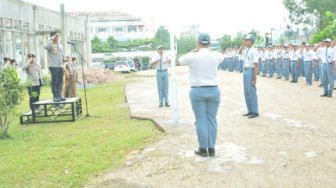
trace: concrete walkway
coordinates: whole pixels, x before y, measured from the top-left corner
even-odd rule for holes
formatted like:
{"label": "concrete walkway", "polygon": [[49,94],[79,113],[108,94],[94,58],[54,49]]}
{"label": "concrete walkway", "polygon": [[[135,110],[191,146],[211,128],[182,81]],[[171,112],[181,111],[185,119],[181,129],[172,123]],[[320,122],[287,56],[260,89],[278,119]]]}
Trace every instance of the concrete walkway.
{"label": "concrete walkway", "polygon": [[138,73],[141,77],[138,82],[129,83],[126,87],[126,94],[132,116],[151,118],[157,122],[166,132],[164,139],[143,150],[130,153],[126,164],[103,176],[93,182],[95,186],[105,187],[334,187],[336,183],[336,97],[329,99],[319,97],[323,90],[317,86],[320,82],[314,82],[312,86],[304,86],[305,80],[299,79],[299,83],[295,84],[282,80],[258,77],[257,84],[260,113],[260,117],[252,120],[242,116],[246,111],[243,93],[242,73],[220,71],[221,104],[218,115],[219,125],[216,149],[217,156],[213,158],[204,158],[194,155],[194,149],[198,147],[194,123],[194,118],[189,99],[189,85],[188,68],[179,66],[177,70],[178,88],[179,114],[180,124],[172,124],[172,108],[158,108],[158,100],[155,77],[155,71],[143,71]]}

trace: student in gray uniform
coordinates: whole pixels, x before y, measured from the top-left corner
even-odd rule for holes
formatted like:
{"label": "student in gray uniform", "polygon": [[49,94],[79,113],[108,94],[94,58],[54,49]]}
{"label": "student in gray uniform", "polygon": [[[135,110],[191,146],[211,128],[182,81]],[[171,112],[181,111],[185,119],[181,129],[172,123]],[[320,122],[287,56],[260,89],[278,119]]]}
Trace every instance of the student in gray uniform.
{"label": "student in gray uniform", "polygon": [[179,58],[179,61],[181,65],[189,66],[190,74],[190,79],[191,89],[189,94],[192,107],[196,120],[196,128],[199,145],[199,148],[195,152],[195,154],[205,157],[210,156],[215,156],[215,147],[217,136],[217,113],[220,102],[220,91],[218,87],[219,81],[217,67],[223,61],[223,57],[220,53],[210,50],[211,42],[209,34],[205,33],[200,33],[198,37],[197,48],[189,53]]}
{"label": "student in gray uniform", "polygon": [[244,87],[244,92],[246,104],[248,112],[249,113],[242,115],[244,116],[248,116],[248,118],[255,118],[259,116],[258,107],[258,99],[256,91],[257,76],[258,70],[258,60],[259,56],[257,51],[253,46],[255,39],[256,38],[252,35],[247,35],[244,42],[243,43],[239,50],[239,54],[241,54],[244,48],[247,47],[247,50],[244,55],[244,61],[245,61],[243,77]]}
{"label": "student in gray uniform", "polygon": [[32,104],[38,101],[39,101],[40,92],[40,88],[42,85],[42,81],[40,73],[40,69],[39,65],[35,62],[35,55],[33,54],[29,54],[28,57],[28,62],[22,66],[22,70],[27,73],[27,79],[29,83],[28,89],[29,99],[29,103],[31,110],[33,110],[33,106]]}
{"label": "student in gray uniform", "polygon": [[49,68],[51,75],[51,87],[54,99],[54,103],[55,102],[65,101],[66,99],[62,97],[62,85],[63,81],[64,69],[63,70],[64,63],[69,61],[69,58],[66,58],[63,54],[63,48],[61,44],[59,42],[59,34],[56,30],[56,32],[52,31],[54,32],[50,32],[50,37],[47,42],[47,43],[44,48],[48,51],[48,54],[50,59],[49,64]]}

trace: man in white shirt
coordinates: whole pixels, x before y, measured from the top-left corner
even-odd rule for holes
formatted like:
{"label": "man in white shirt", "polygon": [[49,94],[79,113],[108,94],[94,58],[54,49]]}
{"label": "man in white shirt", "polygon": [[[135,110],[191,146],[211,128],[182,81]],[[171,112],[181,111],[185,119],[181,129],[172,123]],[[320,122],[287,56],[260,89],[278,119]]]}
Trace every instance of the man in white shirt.
{"label": "man in white shirt", "polygon": [[281,48],[280,50],[280,45],[276,45],[275,50],[273,52],[273,61],[272,59],[275,69],[275,71],[277,75],[277,79],[281,79],[282,75],[282,71],[280,65],[280,54]]}
{"label": "man in white shirt", "polygon": [[220,91],[218,87],[219,82],[217,66],[223,61],[223,57],[220,53],[210,50],[211,42],[209,34],[205,33],[200,33],[198,37],[197,48],[185,55],[179,58],[180,65],[189,66],[190,73],[189,80],[190,78],[191,89],[189,94],[192,107],[196,121],[196,128],[199,145],[199,148],[195,152],[195,154],[205,157],[210,156],[215,156],[215,147],[217,136],[217,113],[220,102]]}
{"label": "man in white shirt", "polygon": [[299,76],[302,76],[302,79],[306,78],[305,77],[304,59],[304,55],[306,52],[306,43],[304,42],[302,42],[301,47],[303,49],[303,53],[301,54],[299,71]]}
{"label": "man in white shirt", "polygon": [[268,78],[272,78],[274,73],[274,63],[272,61],[273,57],[272,55],[273,51],[273,47],[271,46],[269,46],[267,51],[266,53],[267,69],[269,74]]}
{"label": "man in white shirt", "polygon": [[289,78],[289,52],[288,45],[284,45],[283,49],[282,50],[280,55],[281,57],[281,61],[280,65],[282,66],[283,76],[284,74],[285,80],[287,80],[288,82]]}
{"label": "man in white shirt", "polygon": [[261,56],[261,63],[260,67],[262,72],[262,77],[266,77],[267,69],[267,65],[266,56],[267,52],[265,48],[263,48]]}
{"label": "man in white shirt", "polygon": [[315,52],[311,49],[310,44],[306,44],[305,46],[305,50],[302,49],[301,52],[302,56],[303,54],[303,59],[304,71],[306,79],[306,84],[304,85],[308,86],[312,85],[312,70],[314,69],[315,63]]}
{"label": "man in white shirt", "polygon": [[165,102],[165,107],[170,107],[169,102],[168,96],[169,84],[169,79],[168,68],[170,64],[171,60],[171,59],[168,55],[164,54],[164,50],[162,46],[158,46],[157,49],[157,54],[152,58],[151,63],[155,67],[157,71],[156,75],[158,91],[159,101],[159,107],[163,107],[163,102]]}
{"label": "man in white shirt", "polygon": [[297,83],[299,74],[299,67],[300,63],[299,65],[300,59],[300,52],[297,46],[293,45],[292,47],[292,51],[290,51],[289,58],[290,61],[291,63],[292,82],[291,80],[292,83]]}
{"label": "man in white shirt", "polygon": [[244,116],[248,116],[248,118],[254,118],[259,116],[258,107],[258,99],[256,91],[256,82],[258,70],[258,60],[259,56],[257,51],[253,46],[255,39],[256,38],[252,35],[247,35],[244,42],[243,43],[239,50],[240,55],[245,47],[249,48],[245,51],[244,58],[244,63],[245,61],[243,77],[244,85],[244,92],[246,104],[248,111],[248,113],[243,115]]}
{"label": "man in white shirt", "polygon": [[335,66],[334,68],[335,61],[334,52],[332,48],[331,47],[332,40],[330,39],[326,39],[325,42],[325,47],[321,47],[322,45],[320,42],[314,49],[320,56],[320,63],[322,63],[321,67],[322,71],[322,83],[324,90],[324,94],[320,96],[322,97],[328,97],[328,98],[332,97],[332,95],[334,87],[334,72]]}
{"label": "man in white shirt", "polygon": [[319,55],[318,53],[314,51],[314,49],[317,45],[318,44],[314,44],[314,46],[313,50],[315,53],[315,58],[314,56],[315,61],[314,70],[313,69],[314,73],[314,79],[315,81],[319,81],[321,72],[320,67],[320,62]]}
{"label": "man in white shirt", "polygon": [[242,54],[238,54],[239,68],[239,72],[243,72],[244,61],[243,56]]}
{"label": "man in white shirt", "polygon": [[[332,48],[334,52],[335,62],[336,60],[336,37],[333,41],[332,46]],[[334,74],[334,78],[336,81],[336,67],[335,65]],[[333,89],[336,90],[336,87]]]}

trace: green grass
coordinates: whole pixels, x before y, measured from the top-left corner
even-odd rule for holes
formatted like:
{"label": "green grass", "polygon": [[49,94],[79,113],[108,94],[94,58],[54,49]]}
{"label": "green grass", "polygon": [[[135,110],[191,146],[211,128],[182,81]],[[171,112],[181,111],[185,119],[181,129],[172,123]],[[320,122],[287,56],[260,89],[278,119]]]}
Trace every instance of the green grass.
{"label": "green grass", "polygon": [[[99,87],[87,89],[90,116],[101,116],[101,118],[90,118],[72,123],[56,123],[19,125],[19,117],[10,127],[9,132],[10,138],[4,138],[0,139],[0,187],[79,187],[84,185],[91,178],[93,178],[101,172],[110,170],[124,162],[126,154],[135,149],[140,149],[148,144],[160,139],[161,134],[150,121],[143,121],[130,119],[128,108],[118,104],[125,103],[124,90],[125,81],[119,81],[111,84],[101,85],[97,86]],[[27,95],[17,110],[21,113],[29,111]],[[51,98],[51,94],[50,87],[43,87],[40,99]],[[78,91],[84,104],[84,98],[83,90]],[[85,109],[85,103],[83,106],[83,113],[86,114]]]}

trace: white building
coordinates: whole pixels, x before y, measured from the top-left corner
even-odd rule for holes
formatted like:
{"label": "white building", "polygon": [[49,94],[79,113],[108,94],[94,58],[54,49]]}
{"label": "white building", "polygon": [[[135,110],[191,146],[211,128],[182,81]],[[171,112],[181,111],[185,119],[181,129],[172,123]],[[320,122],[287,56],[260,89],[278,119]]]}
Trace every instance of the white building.
{"label": "white building", "polygon": [[139,39],[154,38],[157,28],[154,23],[153,19],[145,20],[122,12],[116,11],[111,11],[107,12],[79,12],[67,13],[67,14],[84,19],[88,14],[90,21],[91,40],[94,36],[98,36],[104,43],[109,36],[113,36],[117,40],[123,42],[123,41]]}

